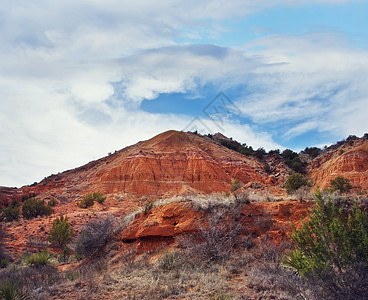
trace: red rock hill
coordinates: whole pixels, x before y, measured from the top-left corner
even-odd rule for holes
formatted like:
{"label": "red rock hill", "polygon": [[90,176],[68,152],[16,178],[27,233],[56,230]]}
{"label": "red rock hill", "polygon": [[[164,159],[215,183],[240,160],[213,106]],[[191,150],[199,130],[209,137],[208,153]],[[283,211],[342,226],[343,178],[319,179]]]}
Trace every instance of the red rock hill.
{"label": "red rock hill", "polygon": [[93,191],[97,191],[106,194],[124,193],[136,196],[147,196],[168,197],[188,193],[198,193],[228,192],[232,179],[237,178],[245,184],[253,182],[269,185],[273,182],[263,170],[263,164],[253,157],[247,157],[220,145],[207,137],[189,133],[170,130],[147,140],[121,150],[111,155],[92,162],[79,168],[48,177],[33,187],[23,187],[21,191],[25,194],[32,192],[39,194],[62,195],[67,198]]}

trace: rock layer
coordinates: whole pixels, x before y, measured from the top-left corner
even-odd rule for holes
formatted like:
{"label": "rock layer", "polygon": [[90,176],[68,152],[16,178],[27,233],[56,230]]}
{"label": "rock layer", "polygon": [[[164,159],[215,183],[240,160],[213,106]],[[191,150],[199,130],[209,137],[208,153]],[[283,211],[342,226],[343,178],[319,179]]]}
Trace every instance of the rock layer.
{"label": "rock layer", "polygon": [[46,178],[38,184],[32,187],[23,187],[20,193],[27,194],[33,192],[47,196],[60,195],[65,198],[72,198],[85,193],[95,191],[110,194],[121,193],[138,197],[146,196],[161,197],[169,197],[177,195],[195,193],[228,192],[233,179],[237,178],[245,184],[252,182],[256,182],[262,185],[277,185],[275,181],[270,179],[263,169],[263,163],[252,157],[247,157],[220,145],[208,137],[198,135],[191,133],[180,132],[171,130],[158,135],[151,139],[126,148],[106,157],[92,162],[79,168],[71,170]]}
{"label": "rock layer", "polygon": [[330,185],[330,180],[334,179],[338,176],[342,176],[350,180],[356,191],[364,190],[368,190],[368,141],[344,153],[341,149],[336,151],[327,157],[316,160],[310,165],[310,175],[313,182],[321,188],[328,188]]}

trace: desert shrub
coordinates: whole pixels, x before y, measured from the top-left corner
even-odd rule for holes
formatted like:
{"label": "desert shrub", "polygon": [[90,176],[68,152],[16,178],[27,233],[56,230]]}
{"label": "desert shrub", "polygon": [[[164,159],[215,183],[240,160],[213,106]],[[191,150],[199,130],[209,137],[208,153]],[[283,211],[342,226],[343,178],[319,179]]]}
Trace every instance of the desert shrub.
{"label": "desert shrub", "polygon": [[94,199],[92,194],[90,193],[88,194],[83,196],[82,200],[78,202],[78,206],[81,208],[87,208],[91,206],[93,206],[94,202]]}
{"label": "desert shrub", "polygon": [[309,184],[308,180],[301,174],[300,173],[296,173],[291,175],[287,178],[287,179],[285,183],[285,187],[288,193],[291,194],[303,186],[308,186]]}
{"label": "desert shrub", "polygon": [[73,281],[77,280],[80,276],[79,271],[77,270],[69,270],[65,272],[65,276],[69,281]]}
{"label": "desert shrub", "polygon": [[179,245],[189,253],[195,253],[197,258],[202,262],[206,262],[210,261],[217,262],[223,261],[229,257],[238,243],[240,244],[240,231],[242,227],[241,222],[236,222],[232,216],[234,215],[230,208],[223,208],[219,207],[214,211],[212,211],[208,217],[205,225],[198,224],[200,229],[199,233],[197,234],[186,236],[178,239]]}
{"label": "desert shrub", "polygon": [[81,208],[87,208],[93,205],[95,201],[99,203],[103,203],[107,197],[100,193],[92,192],[94,193],[89,193],[83,196],[82,200],[78,202],[78,206]]}
{"label": "desert shrub", "polygon": [[313,199],[311,191],[311,187],[309,185],[305,185],[298,188],[298,189],[293,192],[293,194],[296,198],[298,200],[301,202],[309,198],[309,199]]}
{"label": "desert shrub", "polygon": [[144,213],[145,215],[149,213],[152,210],[154,205],[154,201],[147,201],[144,206]]}
{"label": "desert shrub", "polygon": [[34,254],[24,256],[24,262],[28,265],[32,267],[36,267],[37,268],[45,266],[50,265],[51,261],[52,255],[46,251],[42,251]]}
{"label": "desert shrub", "polygon": [[22,195],[21,200],[23,202],[29,199],[34,198],[38,195],[35,193],[31,193],[27,195]]}
{"label": "desert shrub", "polygon": [[94,192],[93,195],[94,201],[98,202],[99,203],[103,203],[105,201],[106,197],[106,195],[105,197],[102,193],[98,193]]}
{"label": "desert shrub", "polygon": [[330,198],[326,203],[323,199],[321,192],[317,189],[316,194],[316,205],[308,222],[303,222],[302,228],[298,230],[294,228],[292,239],[295,249],[288,254],[283,261],[285,265],[297,271],[308,284],[312,285],[319,285],[320,289],[314,289],[321,299],[362,299],[368,295],[368,215],[355,203],[351,209],[350,213],[337,208]]}
{"label": "desert shrub", "polygon": [[63,247],[67,245],[72,239],[73,235],[73,229],[71,225],[70,225],[66,216],[60,215],[61,216],[57,218],[53,221],[53,225],[51,229],[49,234],[48,239],[51,243],[57,246]]}
{"label": "desert shrub", "polygon": [[76,242],[75,251],[76,251],[76,255],[82,258],[89,256],[99,249],[103,247],[108,240],[112,237],[116,223],[112,216],[108,216],[106,217],[100,218],[90,221],[83,229]]}
{"label": "desert shrub", "polygon": [[26,267],[13,266],[10,268],[0,270],[0,285],[5,282],[9,280],[19,284],[19,291],[29,291],[29,299],[50,299],[48,298],[39,297],[39,292],[45,287],[54,284],[62,279],[61,275],[56,268],[47,265],[45,266],[41,266],[37,268],[31,267],[26,266]]}
{"label": "desert shrub", "polygon": [[48,216],[52,214],[52,209],[50,206],[46,206],[44,200],[38,200],[34,198],[29,199],[25,200],[22,206],[22,213],[23,217],[28,219],[33,218],[39,216]]}
{"label": "desert shrub", "polygon": [[5,300],[24,300],[29,299],[28,293],[18,282],[11,280],[7,280],[5,281],[0,283],[0,299]]}
{"label": "desert shrub", "polygon": [[179,255],[180,254],[176,251],[171,251],[167,252],[159,258],[159,266],[164,270],[171,270],[175,268],[177,259]]}
{"label": "desert shrub", "polygon": [[58,261],[59,263],[64,262],[64,263],[68,261],[70,257],[71,253],[71,249],[67,246],[64,246],[63,250],[58,256]]}
{"label": "desert shrub", "polygon": [[230,295],[226,293],[220,292],[218,293],[217,293],[211,298],[214,300],[230,300],[234,298]]}
{"label": "desert shrub", "polygon": [[49,200],[47,204],[49,207],[55,207],[57,203],[55,199],[53,198]]}
{"label": "desert shrub", "polygon": [[9,265],[10,261],[9,259],[5,258],[4,258],[0,260],[0,268],[5,268]]}
{"label": "desert shrub", "polygon": [[11,204],[7,207],[3,208],[2,212],[2,216],[4,217],[6,222],[10,222],[16,220],[20,219],[19,218],[20,213],[20,209],[18,204],[16,205]]}
{"label": "desert shrub", "polygon": [[258,216],[255,217],[255,223],[261,232],[265,232],[269,231],[272,227],[274,223],[273,216],[265,211],[263,211],[262,215]]}
{"label": "desert shrub", "polygon": [[235,204],[238,205],[239,205],[243,203],[247,204],[250,203],[249,197],[249,193],[248,192],[241,189],[242,188],[244,184],[238,179],[234,179],[232,183],[230,188],[230,192],[232,193],[235,199]]}
{"label": "desert shrub", "polygon": [[349,179],[347,179],[341,176],[339,176],[334,179],[330,181],[331,190],[333,191],[337,191],[342,194],[343,193],[349,193],[352,188],[352,186]]}

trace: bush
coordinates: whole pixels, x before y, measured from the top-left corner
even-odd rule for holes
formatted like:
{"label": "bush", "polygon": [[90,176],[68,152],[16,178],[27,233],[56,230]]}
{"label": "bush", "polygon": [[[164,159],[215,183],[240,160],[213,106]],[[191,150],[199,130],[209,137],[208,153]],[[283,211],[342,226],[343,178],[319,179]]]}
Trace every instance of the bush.
{"label": "bush", "polygon": [[154,201],[147,201],[145,204],[144,208],[144,212],[145,216],[147,214],[153,209],[154,205]]}
{"label": "bush", "polygon": [[49,200],[47,204],[49,207],[55,207],[57,203],[55,199],[53,198]]}
{"label": "bush", "polygon": [[301,174],[300,173],[296,173],[291,175],[287,178],[285,185],[285,187],[288,193],[291,194],[296,191],[300,188],[304,186],[308,186],[309,184],[308,180]]}
{"label": "bush", "polygon": [[95,201],[99,203],[103,203],[107,197],[100,193],[92,192],[94,193],[89,193],[83,196],[82,200],[78,203],[78,206],[81,208],[87,208],[93,205]]}
{"label": "bush", "polygon": [[7,207],[3,208],[2,212],[2,216],[5,218],[6,222],[10,222],[14,220],[18,220],[19,219],[20,211],[19,205],[14,205],[12,204]]}
{"label": "bush", "polygon": [[23,217],[28,219],[33,218],[39,216],[48,216],[52,214],[52,209],[50,206],[46,206],[44,200],[38,200],[34,198],[32,198],[24,201],[22,208],[22,213]]}
{"label": "bush", "polygon": [[330,181],[331,190],[333,191],[337,191],[342,194],[343,193],[349,193],[352,188],[352,186],[349,179],[347,179],[341,176],[339,176],[334,179]]}
{"label": "bush", "polygon": [[35,193],[31,193],[27,195],[22,195],[21,200],[23,202],[26,200],[33,198],[34,198],[38,195]]}
{"label": "bush", "polygon": [[48,239],[51,243],[58,246],[63,247],[69,243],[72,239],[73,235],[73,230],[72,226],[68,223],[68,220],[66,216],[60,215],[60,218],[56,218],[53,222],[53,225],[51,229],[49,234]]}
{"label": "bush", "polygon": [[167,270],[167,271],[171,270],[175,268],[177,259],[179,255],[179,253],[175,251],[170,251],[172,252],[167,252],[159,258],[159,265],[163,270]]}
{"label": "bush", "polygon": [[213,262],[220,262],[226,260],[233,252],[236,245],[241,243],[239,234],[242,228],[242,222],[235,222],[236,216],[234,217],[231,208],[218,208],[210,214],[205,225],[203,226],[199,225],[200,232],[191,236],[186,236],[178,239],[179,245],[188,252],[196,255],[200,260],[200,263]]}
{"label": "bush", "polygon": [[106,197],[106,195],[105,197],[102,193],[98,193],[94,192],[92,195],[94,199],[94,201],[98,202],[99,203],[103,203],[105,201]]}
{"label": "bush", "polygon": [[300,173],[305,173],[306,164],[302,162],[297,153],[289,149],[285,149],[281,154],[287,166],[291,168],[294,171]]}
{"label": "bush", "polygon": [[0,286],[0,299],[7,300],[24,300],[29,299],[27,291],[21,287],[19,283],[15,281],[11,280],[5,280],[7,281],[1,283]]}
{"label": "bush", "polygon": [[81,257],[81,258],[90,256],[92,254],[96,251],[104,246],[106,242],[110,239],[114,232],[114,228],[116,225],[115,220],[110,216],[106,216],[108,217],[100,218],[95,220],[91,220],[83,229],[76,242],[75,251],[77,256]]}
{"label": "bush", "polygon": [[84,195],[81,201],[78,202],[78,205],[79,207],[84,209],[94,205],[94,200],[92,194],[86,194],[88,195]]}
{"label": "bush", "polygon": [[45,251],[44,251],[33,254],[25,256],[24,259],[25,263],[30,266],[32,267],[36,267],[37,268],[45,266],[50,265],[50,261],[52,257],[51,254]]}
{"label": "bush", "polygon": [[316,206],[314,209],[309,221],[303,223],[302,228],[298,230],[294,227],[292,239],[295,249],[289,253],[283,261],[288,266],[295,270],[301,275],[304,280],[312,285],[320,285],[319,293],[323,293],[320,298],[349,299],[363,299],[368,293],[368,215],[355,203],[350,212],[337,208],[330,198],[327,203],[323,200],[321,192],[318,189],[315,194],[316,198]]}

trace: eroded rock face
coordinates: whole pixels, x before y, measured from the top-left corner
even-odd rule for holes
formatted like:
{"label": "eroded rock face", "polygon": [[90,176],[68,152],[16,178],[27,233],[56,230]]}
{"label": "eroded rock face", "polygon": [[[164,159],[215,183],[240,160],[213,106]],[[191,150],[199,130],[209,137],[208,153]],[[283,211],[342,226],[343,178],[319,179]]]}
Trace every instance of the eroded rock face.
{"label": "eroded rock face", "polygon": [[24,187],[20,189],[20,195],[32,193],[41,194],[45,197],[53,197],[61,195],[66,198],[95,191],[110,194],[122,193],[139,197],[145,196],[160,197],[168,197],[185,194],[223,192],[228,192],[233,179],[237,178],[245,184],[253,182],[269,186],[279,184],[270,178],[264,171],[263,163],[252,157],[247,157],[224,147],[209,138],[190,133],[180,132],[171,130],[163,133],[151,139],[126,148],[106,157],[89,163],[81,167],[48,177],[33,187]]}
{"label": "eroded rock face", "polygon": [[1,187],[0,188],[0,208],[6,205],[12,201],[13,199],[17,199],[21,194],[21,193],[22,192],[15,188]]}
{"label": "eroded rock face", "polygon": [[[166,244],[166,246],[175,244],[175,238],[184,234],[200,234],[201,230],[208,227],[208,221],[211,217],[211,210],[205,211],[197,211],[193,209],[189,202],[173,202],[153,209],[149,213],[137,216],[135,220],[124,229],[121,236],[122,241],[126,243],[136,243],[139,252],[146,252],[151,251]],[[228,215],[224,217],[224,222],[234,222],[235,219],[237,224],[241,224],[240,234],[254,238],[261,237],[266,235],[271,237],[277,243],[286,239],[291,230],[290,221],[298,228],[301,224],[301,219],[306,217],[314,202],[309,202],[303,203],[292,201],[283,201],[274,203],[255,203],[243,205],[238,211],[229,209],[226,213],[229,214],[234,213],[233,217]]]}
{"label": "eroded rock face", "polygon": [[237,178],[246,183],[253,181],[265,182],[265,177],[257,173],[257,169],[261,170],[261,165],[218,145],[210,140],[193,134],[174,131],[168,131],[141,144],[139,148],[130,152],[126,158],[110,169],[103,170],[97,174],[96,181],[105,193],[121,191],[129,193],[144,195],[151,195],[180,194],[192,190],[207,193],[228,191],[232,178]]}
{"label": "eroded rock face", "polygon": [[320,161],[318,160],[312,163],[310,167],[310,175],[314,183],[321,188],[328,188],[330,185],[330,180],[334,179],[338,176],[342,176],[349,179],[356,190],[368,190],[368,142],[365,143],[344,153],[337,151],[326,160]]}

